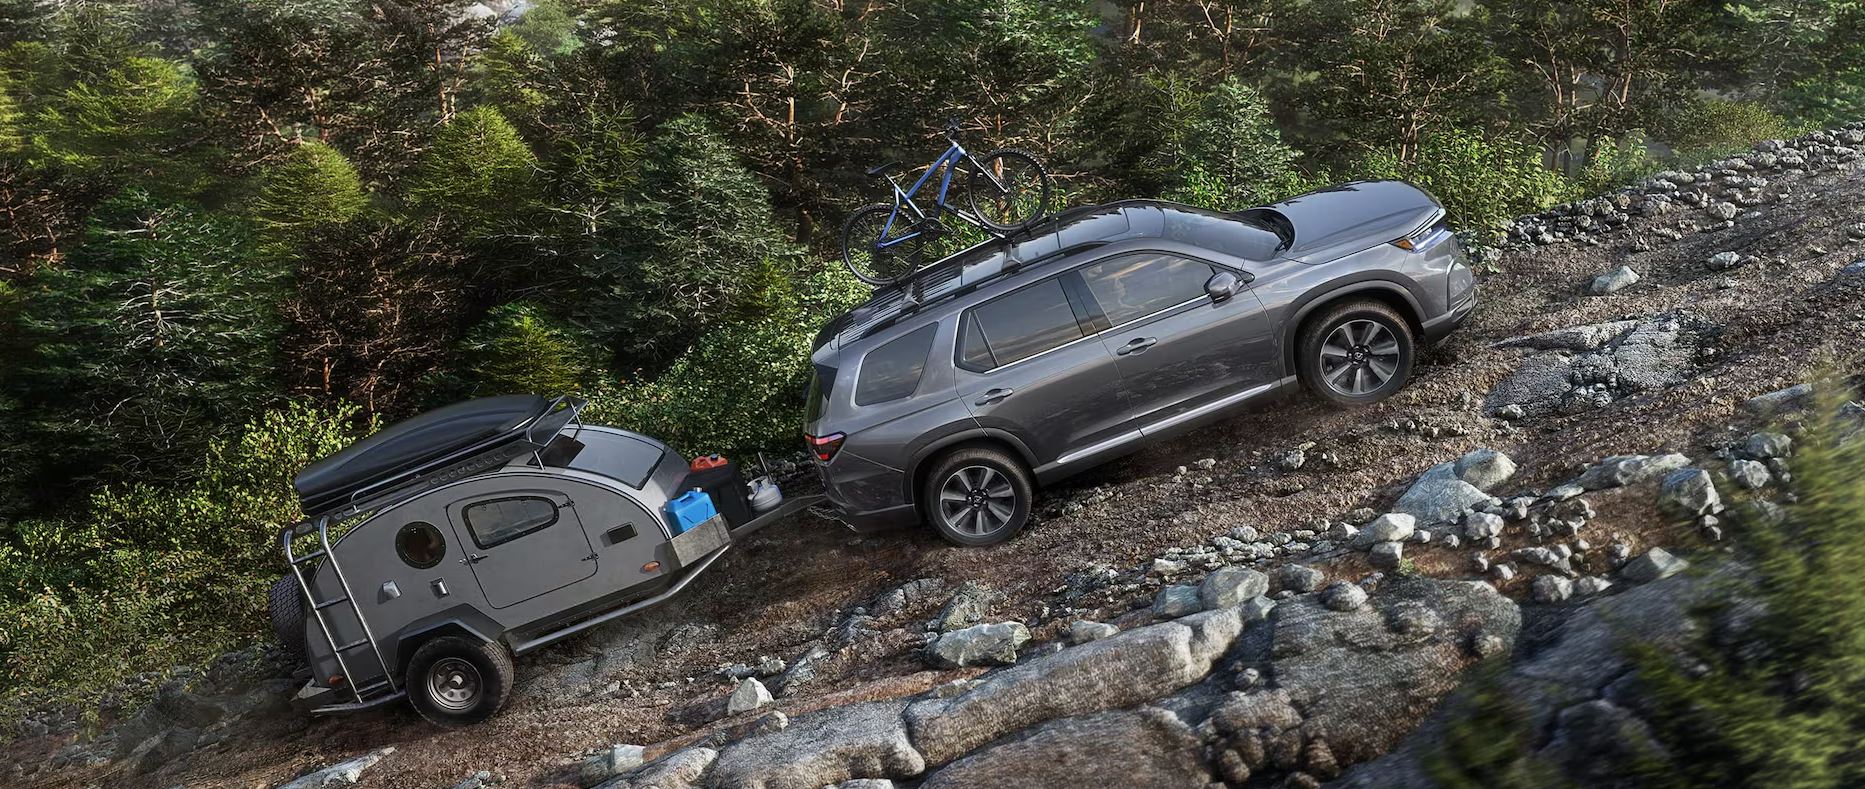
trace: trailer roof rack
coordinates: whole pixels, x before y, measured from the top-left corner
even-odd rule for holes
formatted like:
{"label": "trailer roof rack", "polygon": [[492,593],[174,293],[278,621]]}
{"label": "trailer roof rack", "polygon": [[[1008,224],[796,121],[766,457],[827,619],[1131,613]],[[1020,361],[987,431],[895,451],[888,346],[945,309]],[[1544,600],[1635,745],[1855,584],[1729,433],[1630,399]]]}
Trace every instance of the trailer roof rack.
{"label": "trailer roof rack", "polygon": [[543,451],[562,428],[576,419],[587,401],[565,395],[550,400],[532,394],[473,399],[398,422],[359,442],[310,466],[292,482],[308,520],[343,512],[357,512],[503,466],[516,458]]}

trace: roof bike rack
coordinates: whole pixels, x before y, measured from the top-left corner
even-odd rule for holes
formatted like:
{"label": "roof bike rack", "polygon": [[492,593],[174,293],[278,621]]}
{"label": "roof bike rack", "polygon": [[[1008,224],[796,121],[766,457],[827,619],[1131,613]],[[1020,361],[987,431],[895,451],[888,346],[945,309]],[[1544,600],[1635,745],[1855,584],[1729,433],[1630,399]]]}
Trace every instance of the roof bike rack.
{"label": "roof bike rack", "polygon": [[[386,691],[391,695],[398,693],[391,669],[360,606],[356,604],[353,592],[335,557],[329,537],[330,514],[284,528],[282,535],[283,549],[292,572],[310,608],[314,620],[330,648],[344,679],[359,705],[368,703],[376,691]],[[339,584],[341,596],[327,600],[318,600],[304,572],[305,565],[320,559],[328,563]],[[340,605],[348,605],[364,633],[362,640],[339,644],[324,611]],[[357,684],[355,675],[345,654],[368,645],[383,671],[383,678],[366,686]],[[319,549],[301,556],[295,554],[293,544],[296,537],[308,534],[313,524],[318,535]]]}

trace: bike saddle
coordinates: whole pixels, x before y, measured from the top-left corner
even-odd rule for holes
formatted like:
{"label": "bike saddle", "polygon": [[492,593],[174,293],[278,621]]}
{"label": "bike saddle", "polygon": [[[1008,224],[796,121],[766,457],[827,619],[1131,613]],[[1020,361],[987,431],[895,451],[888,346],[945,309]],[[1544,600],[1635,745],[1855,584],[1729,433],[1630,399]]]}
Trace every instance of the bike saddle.
{"label": "bike saddle", "polygon": [[871,178],[878,178],[884,176],[888,171],[901,166],[901,162],[893,161],[878,165],[870,168],[866,171],[866,175]]}

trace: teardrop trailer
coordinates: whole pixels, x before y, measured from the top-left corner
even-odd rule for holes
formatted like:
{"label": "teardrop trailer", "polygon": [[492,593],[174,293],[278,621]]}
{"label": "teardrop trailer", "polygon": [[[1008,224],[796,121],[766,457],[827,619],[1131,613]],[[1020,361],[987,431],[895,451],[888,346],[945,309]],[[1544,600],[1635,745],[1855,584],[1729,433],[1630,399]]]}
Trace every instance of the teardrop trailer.
{"label": "teardrop trailer", "polygon": [[280,541],[290,572],[271,589],[271,620],[285,650],[301,654],[310,676],[297,701],[317,715],[365,710],[407,698],[424,718],[444,726],[484,721],[507,702],[514,680],[513,657],[670,600],[746,536],[821,501],[821,495],[774,501],[768,482],[760,480],[757,510],[736,467],[689,464],[663,442],[625,430],[581,423],[582,399],[504,396],[467,401],[401,421],[307,468],[293,480],[306,519],[282,529]]}

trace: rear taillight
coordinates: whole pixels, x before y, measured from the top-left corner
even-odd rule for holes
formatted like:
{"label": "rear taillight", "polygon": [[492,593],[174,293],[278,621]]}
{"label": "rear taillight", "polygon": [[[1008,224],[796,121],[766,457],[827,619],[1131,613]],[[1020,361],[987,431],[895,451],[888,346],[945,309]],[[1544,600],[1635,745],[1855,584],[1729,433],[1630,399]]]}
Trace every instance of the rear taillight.
{"label": "rear taillight", "polygon": [[845,439],[845,434],[839,432],[823,436],[804,435],[816,459],[822,462],[829,462],[840,449]]}

